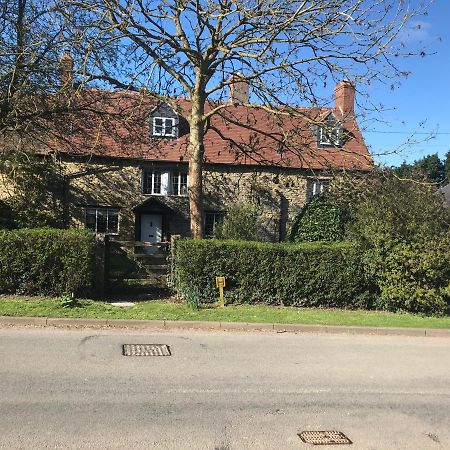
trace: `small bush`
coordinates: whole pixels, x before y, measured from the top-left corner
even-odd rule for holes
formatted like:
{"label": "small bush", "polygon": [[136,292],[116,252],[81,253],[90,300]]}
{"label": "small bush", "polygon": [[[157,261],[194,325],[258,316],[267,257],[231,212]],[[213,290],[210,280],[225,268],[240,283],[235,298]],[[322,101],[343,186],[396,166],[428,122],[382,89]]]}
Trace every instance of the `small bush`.
{"label": "small bush", "polygon": [[199,301],[206,303],[216,302],[218,295],[215,283],[215,276],[225,276],[226,280],[225,296],[228,303],[259,303],[296,306],[315,306],[348,308],[357,307],[370,307],[372,302],[368,283],[364,274],[359,252],[355,246],[347,243],[311,243],[302,245],[210,240],[180,240],[176,242],[174,268],[174,286],[178,293],[189,300],[194,292]]}
{"label": "small bush", "polygon": [[229,207],[224,218],[222,223],[215,228],[214,236],[218,239],[226,239],[256,241],[260,240],[261,214],[257,206],[251,203],[241,202]]}
{"label": "small bush", "polygon": [[84,230],[60,230],[44,228],[36,229],[0,230],[0,293],[4,293],[60,295],[67,293],[81,294],[89,292],[93,286],[94,272],[94,266],[93,262],[95,245],[95,239],[93,235]]}
{"label": "small bush", "polygon": [[79,306],[79,302],[74,293],[70,293],[72,294],[65,294],[61,296],[60,301],[60,305],[64,308],[72,308],[77,307]]}

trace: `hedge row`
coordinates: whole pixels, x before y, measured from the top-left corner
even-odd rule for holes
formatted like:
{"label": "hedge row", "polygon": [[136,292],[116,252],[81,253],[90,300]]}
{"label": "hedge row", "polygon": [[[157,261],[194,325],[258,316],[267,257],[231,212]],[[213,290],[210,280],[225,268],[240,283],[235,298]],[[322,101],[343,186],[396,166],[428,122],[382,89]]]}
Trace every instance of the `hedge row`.
{"label": "hedge row", "polygon": [[95,237],[84,230],[63,230],[43,228],[37,229],[0,230],[0,293],[11,293],[35,295],[39,294],[58,295],[65,293],[86,294],[90,292],[93,286],[94,274]]}
{"label": "hedge row", "polygon": [[326,243],[274,244],[250,242],[209,240],[178,240],[176,244],[173,265],[173,285],[177,292],[186,299],[208,303],[217,300],[218,294],[215,284],[215,276],[225,276],[227,285],[225,291],[226,301],[233,303],[260,303],[293,306],[314,306],[346,308],[371,306],[371,297],[358,250],[350,243]]}

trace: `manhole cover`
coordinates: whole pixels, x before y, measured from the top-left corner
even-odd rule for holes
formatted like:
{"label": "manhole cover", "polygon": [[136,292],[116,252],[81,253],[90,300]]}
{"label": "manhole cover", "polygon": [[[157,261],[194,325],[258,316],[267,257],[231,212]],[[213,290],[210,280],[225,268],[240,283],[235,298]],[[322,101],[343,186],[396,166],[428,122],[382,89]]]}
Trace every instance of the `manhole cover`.
{"label": "manhole cover", "polygon": [[126,356],[171,356],[170,349],[168,345],[158,344],[123,344],[123,355]]}
{"label": "manhole cover", "polygon": [[304,431],[298,434],[298,435],[303,442],[315,445],[337,445],[352,444],[352,441],[341,432],[337,431]]}

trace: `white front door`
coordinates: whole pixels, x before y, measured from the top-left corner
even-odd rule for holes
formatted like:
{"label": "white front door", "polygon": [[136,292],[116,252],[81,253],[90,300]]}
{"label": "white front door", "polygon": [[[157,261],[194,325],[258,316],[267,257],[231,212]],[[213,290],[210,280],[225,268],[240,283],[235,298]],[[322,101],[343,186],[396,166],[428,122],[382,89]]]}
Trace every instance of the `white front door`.
{"label": "white front door", "polygon": [[141,214],[141,236],[139,240],[149,242],[162,242],[162,214]]}

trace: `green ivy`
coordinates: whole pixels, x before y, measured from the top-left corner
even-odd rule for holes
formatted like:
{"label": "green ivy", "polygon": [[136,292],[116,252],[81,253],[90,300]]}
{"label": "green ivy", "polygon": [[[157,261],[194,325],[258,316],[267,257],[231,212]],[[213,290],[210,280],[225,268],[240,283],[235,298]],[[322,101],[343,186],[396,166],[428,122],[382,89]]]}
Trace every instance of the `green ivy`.
{"label": "green ivy", "polygon": [[302,242],[307,241],[311,242],[318,241],[328,241],[330,242],[343,240],[345,231],[345,225],[347,221],[348,213],[346,210],[336,204],[326,195],[315,195],[296,218],[293,224],[289,240],[295,242]]}

